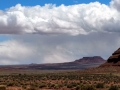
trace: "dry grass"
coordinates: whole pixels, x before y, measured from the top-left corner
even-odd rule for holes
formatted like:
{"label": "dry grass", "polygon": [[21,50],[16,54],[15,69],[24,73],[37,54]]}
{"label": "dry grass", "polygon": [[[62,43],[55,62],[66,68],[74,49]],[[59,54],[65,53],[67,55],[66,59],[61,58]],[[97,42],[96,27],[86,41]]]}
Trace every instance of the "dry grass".
{"label": "dry grass", "polygon": [[[94,88],[90,90],[109,90],[109,89],[111,85],[116,85],[119,89],[120,87],[120,71],[119,72],[116,70],[120,70],[120,69],[120,68],[114,69],[116,68],[92,68],[94,69],[90,69],[83,71],[59,71],[49,71],[41,72],[39,71],[36,73],[28,71],[20,71],[20,74],[19,71],[12,73],[6,72],[4,71],[5,74],[0,74],[0,85],[6,85],[7,89],[5,90],[82,90],[79,88],[88,88],[86,87],[92,88]],[[97,87],[97,86],[99,83],[103,84],[104,87],[100,86]]]}
{"label": "dry grass", "polygon": [[25,90],[23,88],[19,87],[9,87],[5,90]]}

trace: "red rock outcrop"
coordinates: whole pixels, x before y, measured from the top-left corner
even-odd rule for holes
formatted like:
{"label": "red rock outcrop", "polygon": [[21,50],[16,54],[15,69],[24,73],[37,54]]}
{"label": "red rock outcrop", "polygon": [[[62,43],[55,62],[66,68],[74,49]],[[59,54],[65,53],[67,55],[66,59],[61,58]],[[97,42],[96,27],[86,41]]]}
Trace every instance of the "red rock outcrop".
{"label": "red rock outcrop", "polygon": [[106,62],[103,64],[99,66],[101,67],[114,66],[120,66],[120,48],[118,49],[108,58],[107,62]]}

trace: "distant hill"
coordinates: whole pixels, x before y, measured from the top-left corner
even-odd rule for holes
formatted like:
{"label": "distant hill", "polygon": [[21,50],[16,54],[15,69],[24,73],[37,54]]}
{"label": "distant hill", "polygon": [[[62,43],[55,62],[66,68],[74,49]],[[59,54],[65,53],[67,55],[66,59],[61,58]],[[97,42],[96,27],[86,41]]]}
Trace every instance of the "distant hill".
{"label": "distant hill", "polygon": [[106,62],[102,57],[98,56],[95,56],[91,57],[84,57],[80,59],[70,62],[58,63],[52,63],[46,64],[48,63],[44,64],[34,64],[34,63],[27,65],[8,65],[0,66],[0,68],[5,69],[22,69],[20,70],[24,69],[22,70],[28,70],[26,69],[31,70],[31,69],[34,70],[76,70],[74,69],[84,70],[88,68],[97,67],[105,62]]}
{"label": "distant hill", "polygon": [[87,64],[100,63],[104,63],[105,61],[102,57],[98,56],[93,56],[95,57],[84,57],[81,59],[73,61],[80,64]]}

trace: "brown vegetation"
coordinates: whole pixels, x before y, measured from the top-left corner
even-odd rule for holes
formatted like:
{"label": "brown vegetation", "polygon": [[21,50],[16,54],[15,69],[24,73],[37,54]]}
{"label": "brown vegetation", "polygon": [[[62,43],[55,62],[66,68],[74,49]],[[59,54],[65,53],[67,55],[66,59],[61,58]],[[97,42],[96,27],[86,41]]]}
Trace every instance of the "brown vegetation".
{"label": "brown vegetation", "polygon": [[[54,73],[41,73],[37,74],[33,73],[34,74],[28,73],[22,73],[10,74],[0,75],[0,86],[0,90],[118,90],[120,87],[120,76],[118,74],[112,73],[91,73],[87,72],[88,71],[87,69],[86,72],[76,71],[66,72],[62,72],[62,71]],[[109,89],[111,88],[118,88],[116,89]],[[1,89],[2,88],[3,86],[3,89]]]}

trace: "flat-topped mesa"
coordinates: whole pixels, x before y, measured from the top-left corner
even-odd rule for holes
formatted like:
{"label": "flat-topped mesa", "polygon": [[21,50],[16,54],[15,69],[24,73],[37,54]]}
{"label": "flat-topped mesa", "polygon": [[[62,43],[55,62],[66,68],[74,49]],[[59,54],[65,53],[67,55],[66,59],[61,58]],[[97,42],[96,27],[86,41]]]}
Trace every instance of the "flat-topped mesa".
{"label": "flat-topped mesa", "polygon": [[102,57],[98,56],[95,56],[91,57],[84,57],[80,59],[73,61],[77,63],[85,64],[98,63],[104,63],[105,61]]}
{"label": "flat-topped mesa", "polygon": [[108,58],[107,62],[103,63],[105,64],[100,65],[100,67],[113,66],[120,66],[120,48],[118,49]]}

